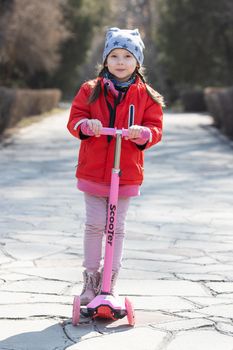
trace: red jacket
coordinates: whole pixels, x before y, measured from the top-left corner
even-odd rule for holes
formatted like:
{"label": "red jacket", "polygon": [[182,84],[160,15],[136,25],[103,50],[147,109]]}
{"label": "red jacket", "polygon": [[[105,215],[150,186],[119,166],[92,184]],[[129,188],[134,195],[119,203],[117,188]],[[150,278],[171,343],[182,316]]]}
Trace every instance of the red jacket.
{"label": "red jacket", "polygon": [[[163,114],[161,106],[152,99],[147,93],[145,84],[138,77],[133,85],[130,86],[124,98],[119,104],[116,109],[115,124],[115,128],[128,128],[129,107],[132,103],[135,107],[135,111],[134,124],[146,126],[150,128],[152,135],[152,140],[149,141],[144,148],[148,148],[159,142],[162,136],[162,120]],[[76,177],[96,182],[106,183],[109,184],[111,177],[111,170],[113,166],[115,141],[114,137],[109,143],[106,136],[97,137],[89,137],[81,141]],[[101,80],[102,87],[102,91],[98,99],[89,105],[88,98],[97,80],[92,80],[83,84],[73,101],[67,127],[73,136],[80,138],[80,126],[82,120],[88,118],[99,119],[102,123],[104,127],[109,127],[109,111],[103,91],[103,78],[97,78]],[[130,140],[122,140],[121,162],[120,165],[121,171],[120,184],[141,184],[143,180],[143,172],[144,156],[143,147],[138,146]],[[109,92],[107,98],[112,106],[114,102],[114,96]]]}

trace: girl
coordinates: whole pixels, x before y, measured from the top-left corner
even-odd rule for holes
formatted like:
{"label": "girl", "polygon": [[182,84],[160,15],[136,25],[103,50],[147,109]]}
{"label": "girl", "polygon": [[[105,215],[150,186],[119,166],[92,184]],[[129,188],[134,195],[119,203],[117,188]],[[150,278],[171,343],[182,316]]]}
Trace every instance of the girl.
{"label": "girl", "polygon": [[[128,140],[122,139],[121,166],[121,171],[116,232],[115,233],[115,247],[113,260],[112,281],[111,293],[113,294],[118,273],[121,266],[126,214],[129,206],[130,197],[139,196],[139,189],[143,179],[143,172],[144,150],[159,142],[162,135],[162,114],[163,97],[147,85],[139,69],[143,62],[143,53],[144,45],[141,39],[138,29],[131,30],[112,28],[107,31],[103,59],[103,65],[97,79],[83,83],[72,104],[68,126],[70,133],[81,140],[76,176],[78,180],[77,185],[78,189],[84,192],[86,211],[86,216],[84,240],[84,258],[83,265],[85,269],[83,273],[84,284],[81,296],[81,305],[89,303],[100,291],[101,285],[101,273],[100,266],[102,255],[102,240],[106,224],[107,209],[111,172],[113,165],[115,138],[107,136],[100,136],[101,127],[129,128]],[[150,136],[146,139],[140,136],[144,129],[148,129]],[[89,136],[91,131],[95,136]]]}

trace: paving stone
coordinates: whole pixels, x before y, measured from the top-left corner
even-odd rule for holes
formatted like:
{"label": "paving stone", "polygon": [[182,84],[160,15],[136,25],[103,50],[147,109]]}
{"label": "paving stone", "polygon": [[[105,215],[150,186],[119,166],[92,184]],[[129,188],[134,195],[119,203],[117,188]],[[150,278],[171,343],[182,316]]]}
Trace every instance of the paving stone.
{"label": "paving stone", "polygon": [[10,256],[6,256],[0,249],[0,266],[3,264],[5,264],[12,261],[12,258]]}
{"label": "paving stone", "polygon": [[190,273],[176,273],[176,276],[181,279],[185,280],[196,281],[222,281],[224,277],[220,275],[214,274],[204,274],[198,273],[200,274]]}
{"label": "paving stone", "polygon": [[[19,222],[18,220],[14,219],[12,219],[5,217],[3,221],[0,222],[0,231],[6,233],[4,232],[9,232],[13,230],[15,230],[17,231],[16,227],[17,227],[21,230],[28,230],[33,229],[33,225],[31,223],[23,222]],[[5,190],[8,192],[8,189]]]}
{"label": "paving stone", "polygon": [[[80,276],[82,278],[81,272],[81,268],[79,269],[68,266],[69,267],[59,267],[59,269],[56,267],[52,267],[42,268],[36,267],[24,269],[21,268],[19,271],[27,276],[31,276],[38,277],[50,280],[64,281],[73,282],[80,280]],[[17,271],[17,269],[14,270]]]}
{"label": "paving stone", "polygon": [[0,326],[1,330],[0,337],[0,349],[19,350],[27,350],[31,349],[36,350],[62,350],[68,346],[72,345],[72,341],[67,338],[63,331],[62,325],[57,323],[56,321],[43,319],[45,320],[0,320]]}
{"label": "paving stone", "polygon": [[230,304],[228,303],[220,304],[220,303],[217,305],[212,305],[201,309],[200,312],[207,315],[218,316],[223,317],[230,318],[232,317],[233,309],[233,305],[231,302]]}
{"label": "paving stone", "polygon": [[179,333],[172,342],[168,345],[167,350],[204,350],[208,349],[223,350],[221,349],[228,350],[232,350],[233,344],[233,338],[226,335],[221,334],[216,331],[200,330],[191,331],[183,332]]}
{"label": "paving stone", "polygon": [[222,281],[224,282],[219,282],[207,283],[206,285],[218,293],[224,293],[229,292],[233,293],[233,282],[232,282]]}
{"label": "paving stone", "polygon": [[[72,239],[72,242],[77,244],[77,237],[72,237],[68,236],[65,232],[60,231],[42,230],[36,230],[26,231],[28,232],[18,230],[17,233],[17,240],[20,240],[23,244],[23,242],[28,243],[43,243],[48,244],[56,242],[56,245],[60,245],[64,244],[64,241],[66,241],[66,246],[70,240]],[[8,238],[14,239],[15,234],[8,234]],[[48,208],[44,209],[45,213],[46,213],[48,209],[46,209]]]}
{"label": "paving stone", "polygon": [[207,318],[215,323],[215,328],[218,322],[219,323],[227,323],[227,324],[231,323],[231,320],[227,318],[222,317],[220,316],[221,317],[215,316],[207,316],[205,317],[209,317]]}
{"label": "paving stone", "polygon": [[233,249],[233,243],[225,242],[215,242],[199,240],[199,241],[188,239],[190,240],[177,240],[176,245],[178,245],[180,247],[184,247],[184,248],[193,246],[194,248],[198,248],[203,249],[207,252],[212,252],[220,250],[228,250]]}
{"label": "paving stone", "polygon": [[62,294],[65,289],[67,288],[68,284],[69,283],[58,281],[44,280],[36,279],[32,279],[30,280],[11,282],[9,282],[4,284],[1,289],[6,291],[25,292],[37,293],[52,294]]}
{"label": "paving stone", "polygon": [[140,328],[128,329],[127,331],[123,331],[115,333],[108,334],[107,336],[103,336],[86,340],[82,342],[78,343],[67,348],[67,350],[90,350],[94,347],[98,349],[111,349],[115,350],[120,349],[129,350],[133,349],[138,350],[151,350],[151,343],[154,349],[158,349],[160,345],[166,337],[168,335],[164,332],[163,332],[144,327]]}
{"label": "paving stone", "polygon": [[[91,321],[88,323],[80,323],[79,325],[75,326],[74,327],[71,323],[67,323],[64,325],[66,334],[68,337],[70,339],[75,343],[83,341],[91,338],[95,338],[102,335],[102,334],[97,331],[96,328],[95,324]],[[82,319],[79,321],[82,322]]]}
{"label": "paving stone", "polygon": [[233,293],[223,293],[216,295],[217,300],[218,299],[225,298],[232,302],[233,294]]}
{"label": "paving stone", "polygon": [[160,324],[159,326],[155,326],[155,328],[157,327],[162,330],[175,331],[182,331],[187,330],[196,329],[209,326],[213,326],[214,324],[214,322],[209,320],[199,318],[197,319],[189,319],[176,321],[172,321]]}
{"label": "paving stone", "polygon": [[[224,262],[232,262],[233,260],[232,251],[224,251],[220,252],[215,252],[214,255],[219,261]],[[232,236],[232,224],[230,228],[229,226],[229,235]]]}
{"label": "paving stone", "polygon": [[166,295],[158,296],[154,296],[146,297],[142,295],[143,296],[136,296],[130,297],[134,305],[135,309],[142,310],[160,310],[170,312],[177,312],[183,310],[191,310],[195,308],[193,304],[192,303],[187,301],[180,297],[172,296],[164,296]]}
{"label": "paving stone", "polygon": [[[190,258],[192,259],[183,260],[183,262],[185,262],[193,264],[205,265],[216,264],[216,259],[215,259],[205,256],[206,257]],[[210,237],[206,238],[209,239],[209,238]]]}
{"label": "paving stone", "polygon": [[159,248],[164,249],[169,247],[171,243],[170,243],[172,239],[167,240],[169,241],[162,240],[164,241],[157,241],[147,240],[143,239],[145,240],[136,240],[132,241],[126,240],[125,243],[125,249],[134,249],[137,251],[139,246],[142,250],[149,251],[152,249],[157,249]]}
{"label": "paving stone", "polygon": [[34,265],[33,261],[12,261],[6,264],[4,264],[4,267],[5,269],[17,267],[34,267]]}
{"label": "paving stone", "polygon": [[8,243],[5,248],[6,251],[12,256],[16,259],[21,260],[31,260],[40,258],[59,251],[62,249],[54,244],[29,243],[24,243],[18,242],[16,243]]}
{"label": "paving stone", "polygon": [[0,273],[1,277],[5,280],[3,281],[16,281],[30,279],[30,276],[25,276],[24,274],[10,273],[10,271],[6,273],[7,272],[2,272],[0,269]]}
{"label": "paving stone", "polygon": [[122,268],[120,272],[119,277],[120,279],[135,280],[152,280],[150,279],[157,280],[161,280],[159,279],[165,280],[167,279],[168,280],[173,278],[173,275],[169,273],[165,273],[146,271],[144,271],[138,270],[136,267],[132,269],[128,269]]}
{"label": "paving stone", "polygon": [[228,298],[227,295],[225,297],[219,296],[220,297],[215,296],[211,297],[192,297],[184,298],[194,303],[197,305],[199,305],[199,307],[203,306],[207,306],[219,304],[228,304],[232,302],[231,298]]}
{"label": "paving stone", "polygon": [[132,280],[128,282],[124,280],[119,280],[118,285],[119,293],[127,295],[153,295],[188,296],[206,296],[208,295],[201,285],[197,283],[188,281],[165,281],[160,280],[156,281],[152,280],[151,281],[147,280],[137,281],[139,280]]}
{"label": "paving stone", "polygon": [[70,318],[72,313],[72,306],[59,303],[36,303],[32,302],[34,303],[7,305],[1,305],[0,318],[13,319],[20,319],[32,317],[41,317],[45,318],[50,317],[54,317]]}
{"label": "paving stone", "polygon": [[178,261],[184,259],[183,256],[163,254],[161,252],[161,254],[154,252],[149,252],[137,250],[132,251],[125,249],[125,255],[124,253],[125,259],[125,260],[134,259],[136,259],[139,264],[140,264],[140,260],[147,260],[145,259],[156,261]]}
{"label": "paving stone", "polygon": [[[228,273],[232,276],[232,265],[224,263],[223,264],[217,263],[219,264],[205,265],[207,266],[201,265],[203,266],[183,264],[182,266],[180,262],[177,263],[175,261],[173,264],[173,272],[178,273],[191,273],[189,272],[196,274],[204,274],[208,273],[213,274],[219,273],[224,274],[224,275]],[[168,271],[172,271],[172,266],[167,264],[163,264],[163,270]]]}
{"label": "paving stone", "polygon": [[175,312],[175,316],[176,315],[182,318],[189,319],[193,319],[202,318],[206,316],[205,313],[204,315],[200,309],[200,313],[199,311],[187,311]]}
{"label": "paving stone", "polygon": [[52,267],[63,268],[64,266],[68,267],[76,267],[77,269],[77,276],[81,275],[80,274],[79,271],[83,271],[83,267],[81,268],[82,263],[81,262],[80,258],[76,256],[67,254],[65,251],[64,253],[56,254],[48,258],[46,258],[35,260],[34,267],[35,265],[38,267],[47,267],[51,268]]}
{"label": "paving stone", "polygon": [[189,258],[196,257],[200,257],[205,256],[204,252],[201,251],[197,249],[191,248],[183,249],[185,248],[175,247],[170,247],[166,249],[154,250],[161,253],[162,254],[164,253],[170,255],[174,255],[186,257],[191,257]]}
{"label": "paving stone", "polygon": [[233,327],[232,323],[222,322],[217,322],[216,326],[217,330],[218,330],[222,333],[223,333],[233,336]]}
{"label": "paving stone", "polygon": [[9,307],[14,307],[14,304],[38,303],[56,303],[69,304],[71,305],[73,301],[73,297],[69,296],[62,295],[44,294],[34,293],[24,292],[26,293],[20,292],[16,292],[0,291],[0,305],[9,305]]}
{"label": "paving stone", "polygon": [[[159,311],[155,311],[149,310],[147,311],[143,310],[135,310],[135,325],[136,327],[147,326],[156,324],[162,324],[165,322],[178,320],[179,318],[174,316],[170,314],[166,314]],[[124,317],[124,318],[113,322],[104,320],[96,320],[96,328],[101,334],[104,333],[106,334],[111,332],[115,332],[119,330],[128,330],[129,328],[128,324],[127,317]]]}

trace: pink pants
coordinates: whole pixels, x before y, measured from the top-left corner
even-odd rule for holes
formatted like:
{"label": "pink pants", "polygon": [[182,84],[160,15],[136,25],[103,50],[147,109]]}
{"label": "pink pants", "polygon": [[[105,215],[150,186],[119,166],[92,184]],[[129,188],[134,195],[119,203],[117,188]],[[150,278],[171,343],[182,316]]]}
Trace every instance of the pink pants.
{"label": "pink pants", "polygon": [[[105,231],[107,218],[107,212],[108,198],[104,197],[99,197],[91,195],[85,193],[86,217],[85,227],[84,244],[84,257],[83,266],[89,271],[96,271],[100,268],[102,257],[102,245],[103,235]],[[113,271],[118,271],[121,265],[122,256],[123,248],[123,243],[125,232],[125,222],[127,211],[129,206],[130,198],[121,197],[118,199],[117,216],[117,220],[115,236],[115,241],[113,261]]]}

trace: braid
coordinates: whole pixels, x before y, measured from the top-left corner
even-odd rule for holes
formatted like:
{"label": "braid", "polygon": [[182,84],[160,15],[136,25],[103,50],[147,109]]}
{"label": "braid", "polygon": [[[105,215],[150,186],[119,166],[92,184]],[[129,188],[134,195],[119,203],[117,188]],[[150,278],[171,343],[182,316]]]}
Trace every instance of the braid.
{"label": "braid", "polygon": [[137,68],[136,73],[140,78],[143,82],[144,83],[146,84],[146,79],[143,75],[142,70],[139,71]]}
{"label": "braid", "polygon": [[[100,80],[98,80],[91,93],[90,98],[89,96],[88,103],[90,104],[96,101],[98,98],[100,94],[102,89],[101,88],[101,84]],[[102,67],[101,65],[101,69],[98,74],[98,77],[102,77],[104,74],[106,70],[106,67]]]}
{"label": "braid", "polygon": [[150,97],[161,106],[164,107],[165,107],[165,104],[163,96],[161,95],[146,83],[146,79],[144,75],[143,76],[144,70],[144,68],[141,68],[140,71],[137,67],[136,72],[137,74],[143,82],[144,84],[145,82],[146,90],[147,92]]}
{"label": "braid", "polygon": [[146,89],[149,96],[162,107],[165,107],[166,106],[164,101],[164,97],[160,94],[147,84],[144,85],[146,85]]}

